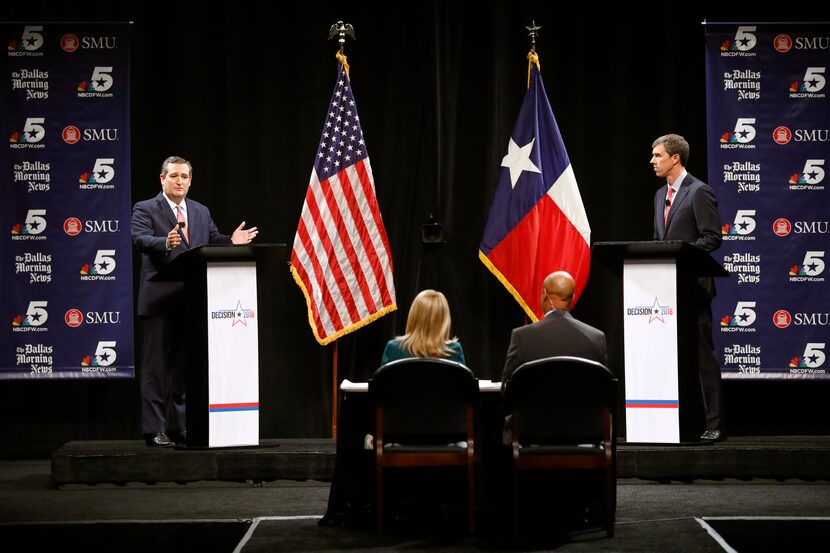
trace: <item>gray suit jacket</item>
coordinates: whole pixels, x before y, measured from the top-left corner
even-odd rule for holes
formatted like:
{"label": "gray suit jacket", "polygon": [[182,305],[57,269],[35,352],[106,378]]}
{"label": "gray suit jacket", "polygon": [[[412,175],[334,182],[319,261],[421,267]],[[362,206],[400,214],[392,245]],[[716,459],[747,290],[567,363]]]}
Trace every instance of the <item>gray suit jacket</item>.
{"label": "gray suit jacket", "polygon": [[572,317],[569,312],[557,309],[547,313],[545,317],[535,323],[514,329],[512,333],[502,377],[502,387],[516,369],[525,362],[555,356],[575,356],[607,364],[607,350],[605,333]]}

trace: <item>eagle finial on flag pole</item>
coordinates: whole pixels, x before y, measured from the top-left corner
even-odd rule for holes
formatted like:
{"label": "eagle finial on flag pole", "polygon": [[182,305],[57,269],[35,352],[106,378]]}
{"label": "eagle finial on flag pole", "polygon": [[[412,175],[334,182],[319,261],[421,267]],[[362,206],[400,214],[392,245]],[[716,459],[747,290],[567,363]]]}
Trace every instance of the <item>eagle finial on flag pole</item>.
{"label": "eagle finial on flag pole", "polygon": [[347,36],[356,41],[353,25],[345,23],[341,20],[331,26],[329,33],[329,40],[338,35],[339,49],[336,58],[343,63],[348,78],[349,76],[349,68],[346,55],[344,53],[344,48]]}

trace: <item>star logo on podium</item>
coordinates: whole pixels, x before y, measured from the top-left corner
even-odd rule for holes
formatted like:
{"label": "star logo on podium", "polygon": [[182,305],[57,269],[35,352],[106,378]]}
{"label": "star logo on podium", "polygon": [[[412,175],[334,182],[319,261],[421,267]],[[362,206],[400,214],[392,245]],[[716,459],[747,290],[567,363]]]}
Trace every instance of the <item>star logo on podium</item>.
{"label": "star logo on podium", "polygon": [[234,316],[232,320],[232,327],[239,323],[243,324],[243,325],[247,326],[247,323],[244,318],[247,311],[241,305],[241,300],[239,300],[234,312]]}
{"label": "star logo on podium", "polygon": [[649,320],[649,325],[653,320],[658,320],[663,323],[665,323],[663,316],[665,306],[661,305],[657,297],[656,296],[654,302],[651,308],[651,314]]}

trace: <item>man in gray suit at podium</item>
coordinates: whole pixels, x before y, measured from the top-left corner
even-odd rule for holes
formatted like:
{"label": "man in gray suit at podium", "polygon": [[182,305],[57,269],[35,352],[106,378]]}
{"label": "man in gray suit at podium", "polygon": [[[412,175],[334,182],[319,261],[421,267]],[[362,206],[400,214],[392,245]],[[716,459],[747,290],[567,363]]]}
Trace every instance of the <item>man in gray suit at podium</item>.
{"label": "man in gray suit at podium", "polygon": [[[685,168],[689,155],[689,144],[681,135],[669,134],[658,138],[653,142],[651,162],[657,177],[666,179],[667,185],[658,189],[654,198],[654,240],[679,240],[693,244],[708,252],[716,250],[721,244],[721,223],[716,197],[711,187],[688,173]],[[710,277],[698,278],[698,337],[699,373],[706,414],[706,427],[701,437],[703,441],[716,441],[724,439],[721,371],[714,352],[711,302],[715,294],[714,280]]]}
{"label": "man in gray suit at podium", "polygon": [[185,200],[191,184],[192,168],[190,162],[180,157],[171,156],[162,163],[160,178],[162,191],[153,198],[136,203],[132,214],[131,231],[134,246],[141,254],[141,271],[136,311],[142,333],[140,362],[141,374],[142,431],[148,446],[162,447],[185,441],[186,423],[184,344],[187,322],[184,316],[184,300],[181,283],[149,281],[169,262],[184,251],[206,244],[248,244],[258,235],[257,228],[244,229],[244,222],[229,236],[219,233],[207,207],[193,200]]}

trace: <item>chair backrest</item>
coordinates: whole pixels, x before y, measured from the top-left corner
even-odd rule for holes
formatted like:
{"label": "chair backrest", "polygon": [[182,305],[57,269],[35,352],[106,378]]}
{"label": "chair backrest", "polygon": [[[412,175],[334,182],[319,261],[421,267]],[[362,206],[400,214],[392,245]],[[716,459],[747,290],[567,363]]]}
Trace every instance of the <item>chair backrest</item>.
{"label": "chair backrest", "polygon": [[559,356],[527,362],[516,369],[505,385],[505,407],[517,417],[518,432],[521,443],[555,444],[560,443],[600,443],[604,436],[604,415],[607,409],[613,416],[616,409],[617,381],[611,372],[601,363],[577,357]]}
{"label": "chair backrest", "polygon": [[467,418],[467,406],[475,401],[478,390],[477,380],[469,368],[457,362],[433,358],[411,358],[393,361],[382,366],[375,372],[369,383],[369,391],[375,402],[383,407],[383,442],[420,443],[449,443],[466,440]]}

